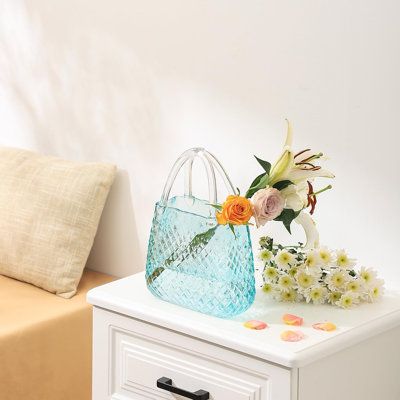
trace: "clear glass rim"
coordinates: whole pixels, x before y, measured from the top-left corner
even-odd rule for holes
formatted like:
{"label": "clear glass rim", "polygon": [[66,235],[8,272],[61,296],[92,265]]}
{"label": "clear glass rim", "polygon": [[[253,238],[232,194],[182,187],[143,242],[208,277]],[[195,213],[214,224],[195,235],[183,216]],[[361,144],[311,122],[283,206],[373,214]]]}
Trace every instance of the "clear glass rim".
{"label": "clear glass rim", "polygon": [[[169,198],[167,202],[165,203],[161,200],[156,202],[156,207],[165,209],[167,208],[172,209],[185,214],[191,215],[210,221],[215,221],[214,225],[217,225],[216,217],[211,215],[207,216],[181,209],[177,207],[171,206],[170,201],[176,198],[183,198],[186,196],[175,196],[170,198]],[[214,207],[211,206],[207,200],[195,198],[197,200],[204,202],[204,205],[209,207],[215,210]]]}

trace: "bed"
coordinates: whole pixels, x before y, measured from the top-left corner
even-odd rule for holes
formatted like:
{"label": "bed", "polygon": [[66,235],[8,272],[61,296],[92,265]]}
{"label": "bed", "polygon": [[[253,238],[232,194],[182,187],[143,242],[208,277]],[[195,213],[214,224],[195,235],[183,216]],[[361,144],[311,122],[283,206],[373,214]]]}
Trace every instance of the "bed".
{"label": "bed", "polygon": [[32,285],[0,275],[0,400],[17,400],[21,399],[34,400],[91,400],[92,308],[86,301],[86,294],[90,289],[117,279],[112,276],[85,269],[76,294],[72,299],[64,299]]}

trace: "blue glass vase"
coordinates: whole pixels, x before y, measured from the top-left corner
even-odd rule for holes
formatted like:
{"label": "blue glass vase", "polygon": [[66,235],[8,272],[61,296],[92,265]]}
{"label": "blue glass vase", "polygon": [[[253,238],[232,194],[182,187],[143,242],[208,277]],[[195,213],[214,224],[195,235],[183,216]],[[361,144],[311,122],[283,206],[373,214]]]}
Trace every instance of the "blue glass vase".
{"label": "blue glass vase", "polygon": [[[223,168],[214,157],[203,149],[192,149],[182,155],[175,165],[168,180],[162,199],[156,205],[149,242],[146,269],[146,280],[149,290],[159,298],[200,312],[224,318],[232,317],[246,310],[253,303],[255,295],[254,265],[249,228],[243,225],[235,226],[233,233],[228,226],[217,225],[215,215],[215,208],[210,205],[216,203],[215,167],[222,174],[231,191],[235,192]],[[207,168],[211,199],[207,201],[194,197],[191,192],[191,168],[193,159],[201,156]],[[185,195],[168,198],[171,187],[178,171],[186,163],[187,174]]]}

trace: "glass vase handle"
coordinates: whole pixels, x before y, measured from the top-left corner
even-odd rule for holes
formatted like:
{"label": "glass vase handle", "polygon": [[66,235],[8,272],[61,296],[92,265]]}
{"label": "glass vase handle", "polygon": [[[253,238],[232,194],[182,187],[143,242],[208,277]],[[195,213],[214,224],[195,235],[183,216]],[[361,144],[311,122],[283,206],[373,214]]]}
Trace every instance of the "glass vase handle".
{"label": "glass vase handle", "polygon": [[237,194],[237,191],[234,187],[228,175],[223,167],[216,157],[206,150],[206,149],[198,147],[187,150],[177,159],[170,172],[165,185],[164,188],[161,199],[161,204],[166,204],[169,199],[172,187],[180,170],[184,167],[185,169],[185,177],[184,190],[185,196],[192,197],[193,180],[192,175],[193,162],[197,157],[201,160],[204,166],[206,172],[208,184],[209,200],[210,204],[216,204],[218,201],[218,194],[216,180],[216,170],[221,177],[228,191],[233,194]]}

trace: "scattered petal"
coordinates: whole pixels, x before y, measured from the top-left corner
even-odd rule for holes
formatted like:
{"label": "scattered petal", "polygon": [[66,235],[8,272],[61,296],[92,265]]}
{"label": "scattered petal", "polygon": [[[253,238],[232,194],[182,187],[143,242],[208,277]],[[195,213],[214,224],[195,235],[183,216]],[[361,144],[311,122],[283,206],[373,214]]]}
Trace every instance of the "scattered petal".
{"label": "scattered petal", "polygon": [[305,338],[304,334],[300,331],[296,331],[286,330],[288,331],[283,331],[280,336],[283,341],[292,342],[296,342],[301,340]]}
{"label": "scattered petal", "polygon": [[295,326],[301,326],[303,323],[303,318],[300,317],[292,314],[284,314],[282,318],[284,323],[288,325]]}
{"label": "scattered petal", "polygon": [[250,320],[246,322],[245,321],[244,326],[247,328],[255,330],[262,330],[268,327],[268,326],[265,322],[257,320]]}
{"label": "scattered petal", "polygon": [[312,325],[313,328],[317,330],[328,331],[332,331],[336,330],[336,325],[331,322],[326,322],[322,323],[316,323]]}

